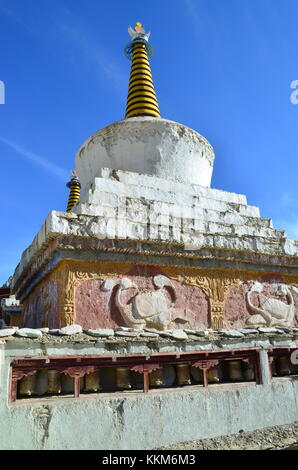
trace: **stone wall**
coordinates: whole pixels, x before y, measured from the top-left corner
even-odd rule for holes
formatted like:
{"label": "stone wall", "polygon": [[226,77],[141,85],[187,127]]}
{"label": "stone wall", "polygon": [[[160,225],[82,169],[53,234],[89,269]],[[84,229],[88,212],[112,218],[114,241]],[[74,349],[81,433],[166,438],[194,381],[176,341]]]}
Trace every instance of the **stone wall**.
{"label": "stone wall", "polygon": [[[161,393],[156,391],[131,395],[113,395],[102,397],[83,397],[78,399],[30,400],[9,404],[8,397],[10,360],[21,355],[37,356],[45,351],[34,339],[29,349],[26,345],[12,343],[0,344],[0,449],[36,449],[75,449],[79,450],[92,449],[151,449],[184,441],[215,437],[239,432],[240,430],[251,431],[264,427],[291,423],[298,420],[298,409],[297,404],[298,382],[295,377],[279,378],[271,382],[269,379],[267,353],[263,350],[261,373],[264,383],[259,385],[252,383],[238,385],[232,384],[190,390],[182,389]],[[90,349],[71,344],[54,347],[49,344],[46,349],[48,355],[85,355]],[[281,340],[280,344],[289,344],[288,340]],[[253,348],[257,345],[255,341],[250,343]],[[177,345],[173,347],[179,350],[181,346]],[[258,346],[267,344],[261,341]],[[93,346],[93,354],[97,351]]]}

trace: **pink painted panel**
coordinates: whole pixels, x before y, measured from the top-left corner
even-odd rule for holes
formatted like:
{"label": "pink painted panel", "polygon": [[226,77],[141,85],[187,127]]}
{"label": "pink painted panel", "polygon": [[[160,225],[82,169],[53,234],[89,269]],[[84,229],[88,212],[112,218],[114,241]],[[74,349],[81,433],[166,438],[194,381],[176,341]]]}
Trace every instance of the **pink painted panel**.
{"label": "pink painted panel", "polygon": [[[170,313],[172,319],[167,328],[200,327],[210,327],[209,304],[207,296],[199,287],[195,286],[183,285],[174,280],[170,280],[161,270],[155,267],[147,266],[137,266],[125,275],[121,275],[116,279],[127,278],[137,287],[125,289],[121,290],[121,302],[126,305],[131,306],[133,301],[137,296],[158,290],[154,284],[153,277],[159,273],[171,281],[173,288],[168,286],[162,288],[162,296],[171,304]],[[125,326],[125,322],[116,304],[115,299],[116,293],[120,289],[119,285],[114,287],[111,291],[107,292],[102,291],[101,287],[103,282],[99,280],[88,280],[81,283],[77,288],[75,294],[75,322],[81,325],[85,328],[113,328],[117,326]]]}
{"label": "pink painted panel", "polygon": [[29,302],[26,302],[24,310],[24,318],[23,322],[25,327],[38,328],[47,326],[50,328],[60,328],[60,313],[59,306],[60,288],[58,283],[48,282],[42,285],[40,289],[36,288],[34,294],[30,297]]}
{"label": "pink painted panel", "polygon": [[229,328],[242,328],[248,326],[248,319],[252,320],[252,316],[257,313],[248,305],[248,293],[250,290],[249,298],[252,305],[266,311],[268,310],[268,302],[271,299],[275,299],[277,305],[280,303],[284,305],[283,309],[285,310],[290,307],[291,303],[290,297],[280,289],[281,285],[285,286],[289,291],[292,297],[294,305],[294,317],[289,326],[293,326],[298,325],[298,294],[291,286],[286,284],[282,277],[271,275],[265,275],[257,281],[261,285],[260,292],[253,292],[251,289],[255,282],[253,281],[248,281],[243,283],[239,286],[232,289],[228,295],[225,304],[225,326]]}

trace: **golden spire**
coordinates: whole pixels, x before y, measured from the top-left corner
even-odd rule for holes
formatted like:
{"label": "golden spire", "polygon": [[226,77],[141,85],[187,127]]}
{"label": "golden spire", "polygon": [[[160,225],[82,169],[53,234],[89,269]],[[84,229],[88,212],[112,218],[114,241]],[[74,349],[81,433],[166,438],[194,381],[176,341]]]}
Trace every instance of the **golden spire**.
{"label": "golden spire", "polygon": [[160,113],[154,87],[152,77],[149,61],[153,54],[153,49],[149,43],[148,40],[150,33],[145,33],[141,23],[137,22],[134,29],[129,26],[128,31],[132,40],[125,48],[125,55],[132,61],[125,118],[128,118],[138,116],[147,116],[160,117]]}

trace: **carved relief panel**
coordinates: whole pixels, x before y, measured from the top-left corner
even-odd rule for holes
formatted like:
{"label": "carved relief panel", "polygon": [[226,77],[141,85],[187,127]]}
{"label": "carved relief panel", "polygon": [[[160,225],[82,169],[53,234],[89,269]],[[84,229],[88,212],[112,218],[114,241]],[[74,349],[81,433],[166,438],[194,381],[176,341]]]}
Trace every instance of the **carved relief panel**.
{"label": "carved relief panel", "polygon": [[122,325],[142,329],[146,327],[153,327],[161,330],[173,328],[194,327],[206,327],[210,324],[208,298],[206,294],[200,287],[183,284],[167,276],[160,269],[148,266],[139,266],[133,268],[124,274],[81,282],[76,288],[75,299],[75,321],[86,328],[111,328]]}
{"label": "carved relief panel", "polygon": [[228,270],[212,270],[183,267],[163,267],[144,265],[139,266],[131,263],[95,263],[84,261],[63,261],[41,282],[32,291],[24,303],[25,326],[34,327],[48,326],[52,328],[78,323],[84,328],[113,328],[117,326],[130,326],[137,328],[153,327],[158,329],[187,328],[242,328],[246,326],[285,326],[298,324],[298,282],[296,278],[288,276],[261,275],[257,273]]}
{"label": "carved relief panel", "polygon": [[298,288],[294,285],[287,282],[280,276],[265,275],[256,280],[248,280],[230,291],[225,304],[225,316],[227,327],[234,328],[241,328],[249,326],[262,326],[266,327],[283,326],[293,326],[298,324]]}

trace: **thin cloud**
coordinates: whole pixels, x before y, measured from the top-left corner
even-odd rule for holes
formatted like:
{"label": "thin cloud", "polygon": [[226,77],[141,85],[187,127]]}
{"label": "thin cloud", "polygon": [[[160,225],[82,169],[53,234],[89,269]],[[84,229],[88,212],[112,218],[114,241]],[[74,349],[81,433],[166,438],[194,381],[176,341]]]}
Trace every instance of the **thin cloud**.
{"label": "thin cloud", "polygon": [[34,164],[43,168],[48,172],[53,174],[57,179],[64,181],[68,178],[68,171],[56,165],[47,159],[26,149],[18,144],[11,141],[5,138],[0,136],[0,142],[15,151],[19,155],[27,160],[31,161]]}
{"label": "thin cloud", "polygon": [[[185,10],[187,13],[188,19],[191,25],[193,35],[197,38],[198,42],[196,45],[196,48],[200,47],[200,54],[204,55],[205,59],[213,65],[212,54],[210,54],[210,50],[214,49],[218,46],[214,40],[218,31],[213,19],[207,14],[204,11],[202,7],[201,2],[190,0],[184,0]],[[212,35],[206,36],[206,29],[213,33]]]}
{"label": "thin cloud", "polygon": [[127,72],[124,73],[121,67],[106,54],[101,46],[97,37],[92,37],[90,31],[85,28],[76,19],[72,18],[67,23],[60,20],[56,20],[56,27],[68,42],[80,52],[91,64],[95,71],[100,72],[100,78],[104,74],[109,84],[111,84],[116,91],[122,95],[127,87]]}
{"label": "thin cloud", "polygon": [[0,10],[8,17],[17,23],[30,34],[34,34],[34,31],[29,27],[27,23],[20,18],[17,14],[5,6],[4,5],[0,5]]}
{"label": "thin cloud", "polygon": [[[79,52],[95,72],[99,74],[101,79],[105,75],[107,85],[115,90],[121,97],[125,92],[127,85],[127,72],[114,60],[110,56],[100,44],[101,38],[96,34],[92,34],[90,26],[86,26],[80,18],[62,4],[53,0],[51,4],[50,10],[44,9],[44,13],[42,17],[42,24],[35,25],[31,20],[30,24],[22,19],[19,14],[0,4],[0,10],[8,17],[29,33],[46,47],[52,49],[53,40],[58,41],[63,48],[63,40],[76,50],[76,54]],[[41,36],[41,25],[43,28]]]}

